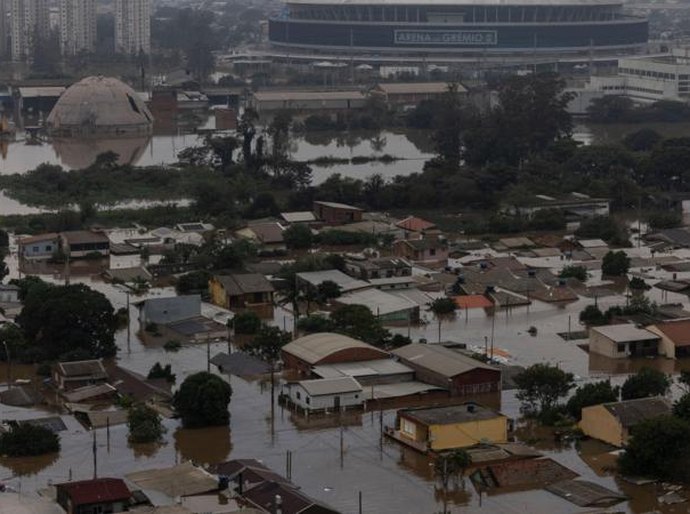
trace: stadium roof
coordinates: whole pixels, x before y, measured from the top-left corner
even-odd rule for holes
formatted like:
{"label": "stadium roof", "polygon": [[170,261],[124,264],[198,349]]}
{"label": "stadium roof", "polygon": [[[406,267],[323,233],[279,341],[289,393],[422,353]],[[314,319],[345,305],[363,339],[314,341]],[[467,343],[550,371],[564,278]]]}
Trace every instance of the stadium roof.
{"label": "stadium roof", "polygon": [[385,5],[398,6],[402,5],[427,7],[431,5],[452,6],[540,6],[568,5],[570,6],[593,5],[621,5],[622,1],[602,0],[493,0],[489,1],[475,0],[365,0],[288,0],[287,4],[322,5]]}

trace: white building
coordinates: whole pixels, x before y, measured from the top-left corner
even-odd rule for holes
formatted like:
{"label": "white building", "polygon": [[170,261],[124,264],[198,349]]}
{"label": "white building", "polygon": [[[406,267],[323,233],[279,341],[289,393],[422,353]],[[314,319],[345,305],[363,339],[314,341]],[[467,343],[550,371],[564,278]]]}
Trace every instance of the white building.
{"label": "white building", "polygon": [[117,52],[128,54],[150,53],[151,47],[150,41],[151,39],[150,24],[151,14],[151,0],[115,0],[115,48]]}
{"label": "white building", "polygon": [[63,55],[73,55],[83,52],[92,52],[95,50],[96,38],[96,0],[60,0],[59,22],[61,51]]}
{"label": "white building", "polygon": [[6,60],[9,54],[10,44],[10,20],[9,16],[10,0],[0,0],[0,60],[2,61]]}
{"label": "white building", "polygon": [[49,11],[47,0],[11,0],[10,11],[11,37],[11,55],[13,61],[25,61],[31,57],[34,42],[34,38],[38,35],[48,35],[50,30]]}
{"label": "white building", "polygon": [[349,408],[363,405],[364,401],[362,388],[358,381],[351,377],[340,377],[336,378],[305,380],[292,383],[288,383],[283,386],[283,394],[296,406],[306,411],[328,411],[335,412]]}

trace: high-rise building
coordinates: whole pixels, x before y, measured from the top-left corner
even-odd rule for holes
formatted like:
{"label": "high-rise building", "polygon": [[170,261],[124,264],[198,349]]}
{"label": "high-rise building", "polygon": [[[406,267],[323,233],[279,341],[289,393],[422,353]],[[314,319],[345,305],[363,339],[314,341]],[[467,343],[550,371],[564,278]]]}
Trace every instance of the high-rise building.
{"label": "high-rise building", "polygon": [[47,37],[50,31],[48,0],[11,0],[10,13],[11,37],[11,52],[12,60],[17,61],[23,61],[31,58],[31,56],[36,37]]}
{"label": "high-rise building", "polygon": [[9,0],[0,0],[0,61],[4,61],[9,57],[10,39]]}
{"label": "high-rise building", "polygon": [[82,51],[93,52],[95,48],[96,38],[96,0],[60,0],[60,44],[62,55],[74,55]]}
{"label": "high-rise building", "polygon": [[142,52],[146,54],[150,54],[150,36],[151,0],[115,0],[115,51],[120,53],[135,54]]}

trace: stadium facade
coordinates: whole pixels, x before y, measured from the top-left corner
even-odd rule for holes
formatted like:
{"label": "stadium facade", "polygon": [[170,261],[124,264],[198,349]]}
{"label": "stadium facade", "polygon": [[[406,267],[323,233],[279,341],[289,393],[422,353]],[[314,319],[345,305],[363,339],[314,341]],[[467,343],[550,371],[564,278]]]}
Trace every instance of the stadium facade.
{"label": "stadium facade", "polygon": [[274,47],[289,51],[308,51],[316,53],[403,55],[473,55],[500,56],[566,54],[634,53],[647,45],[649,24],[645,18],[625,14],[622,2],[608,0],[432,0],[422,3],[418,0],[287,0],[283,14],[269,20],[269,41]]}

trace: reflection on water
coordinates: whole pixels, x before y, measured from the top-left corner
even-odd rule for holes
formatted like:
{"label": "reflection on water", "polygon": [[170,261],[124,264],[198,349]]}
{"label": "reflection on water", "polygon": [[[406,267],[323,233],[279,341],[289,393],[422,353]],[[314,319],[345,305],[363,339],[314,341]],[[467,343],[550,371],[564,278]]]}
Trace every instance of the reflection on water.
{"label": "reflection on water", "polygon": [[98,155],[107,152],[114,152],[119,156],[118,163],[123,164],[135,165],[139,162],[150,141],[150,137],[98,139],[90,138],[85,139],[69,138],[52,139],[52,143],[58,158],[65,168],[80,169],[85,168],[94,163]]}
{"label": "reflection on water", "polygon": [[129,443],[128,445],[132,450],[133,454],[136,459],[148,459],[154,457],[158,452],[164,444],[156,443],[149,443],[135,444]]}
{"label": "reflection on water", "polygon": [[187,429],[181,428],[175,431],[174,435],[175,449],[180,456],[182,462],[189,460],[200,465],[207,465],[214,464],[226,461],[229,454],[232,449],[231,436],[230,428],[220,426],[201,429]]}
{"label": "reflection on water", "polygon": [[42,471],[58,461],[59,453],[53,453],[34,457],[19,457],[13,458],[2,456],[0,456],[0,466],[1,466],[10,470],[14,476],[32,476]]}

